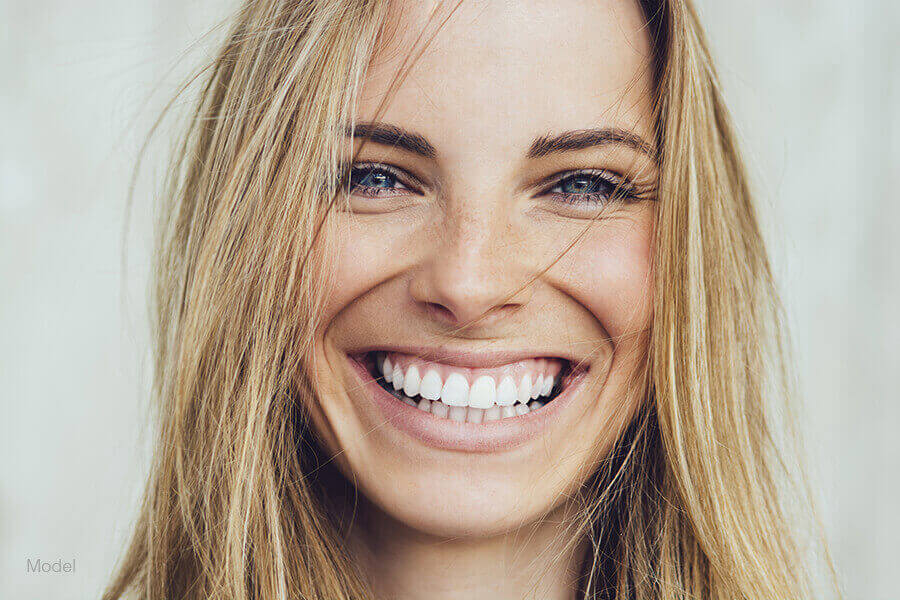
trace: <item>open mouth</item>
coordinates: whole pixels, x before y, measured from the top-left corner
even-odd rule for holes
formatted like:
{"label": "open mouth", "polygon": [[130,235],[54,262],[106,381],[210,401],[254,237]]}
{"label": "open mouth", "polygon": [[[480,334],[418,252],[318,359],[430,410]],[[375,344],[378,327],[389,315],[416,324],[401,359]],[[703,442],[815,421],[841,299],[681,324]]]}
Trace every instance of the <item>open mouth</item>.
{"label": "open mouth", "polygon": [[584,372],[585,368],[577,368],[567,359],[550,357],[526,359],[494,368],[463,368],[425,360],[410,354],[382,351],[371,351],[357,358],[381,387],[404,403],[435,416],[458,422],[480,423],[518,417],[539,410],[559,396],[576,377]]}

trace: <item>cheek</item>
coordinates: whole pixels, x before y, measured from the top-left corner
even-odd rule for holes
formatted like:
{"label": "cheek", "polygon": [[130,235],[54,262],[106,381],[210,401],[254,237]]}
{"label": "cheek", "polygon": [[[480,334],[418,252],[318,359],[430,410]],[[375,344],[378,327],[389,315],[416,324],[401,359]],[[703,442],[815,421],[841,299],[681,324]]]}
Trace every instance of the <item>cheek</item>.
{"label": "cheek", "polygon": [[379,223],[362,222],[351,215],[339,214],[332,218],[326,231],[328,250],[324,259],[332,284],[325,302],[323,324],[329,324],[339,312],[353,301],[404,269],[411,255],[411,248],[404,247],[404,241],[410,239],[408,232],[398,230],[398,224],[389,222]]}
{"label": "cheek", "polygon": [[557,280],[555,284],[563,289],[592,313],[615,342],[627,334],[649,328],[652,316],[652,280],[653,212],[647,208],[634,215],[595,222],[576,245],[572,247],[551,273]]}

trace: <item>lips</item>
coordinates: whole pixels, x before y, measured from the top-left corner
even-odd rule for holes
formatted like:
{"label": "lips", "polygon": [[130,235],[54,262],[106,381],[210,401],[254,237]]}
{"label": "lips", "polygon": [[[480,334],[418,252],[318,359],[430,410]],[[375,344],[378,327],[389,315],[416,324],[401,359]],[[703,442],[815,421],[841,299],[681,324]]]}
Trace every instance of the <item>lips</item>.
{"label": "lips", "polygon": [[[353,369],[362,380],[366,394],[387,421],[428,445],[444,449],[471,451],[495,451],[512,448],[538,436],[557,419],[579,388],[590,368],[559,357],[528,357],[522,354],[485,354],[483,361],[473,354],[466,355],[428,352],[414,353],[406,351],[376,349],[347,355]],[[434,360],[438,355],[446,360]],[[390,382],[384,375],[390,372]]]}

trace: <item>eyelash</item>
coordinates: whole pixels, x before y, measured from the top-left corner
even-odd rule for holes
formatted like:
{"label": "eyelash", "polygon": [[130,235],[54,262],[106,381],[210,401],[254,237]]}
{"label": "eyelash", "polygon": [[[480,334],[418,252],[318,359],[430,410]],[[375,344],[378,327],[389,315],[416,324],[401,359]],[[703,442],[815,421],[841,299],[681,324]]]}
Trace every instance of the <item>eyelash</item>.
{"label": "eyelash", "polygon": [[[599,204],[617,200],[635,200],[639,195],[634,185],[626,178],[607,170],[599,169],[580,169],[572,171],[566,171],[556,174],[553,182],[539,194],[543,196],[551,196],[562,203],[577,204],[594,203]],[[363,173],[363,179],[373,174],[388,175],[394,180],[394,184],[403,185],[402,191],[408,190],[420,196],[417,186],[401,181],[410,177],[401,170],[383,163],[358,163],[351,166],[345,174],[343,188],[350,193],[358,192],[361,187],[369,191],[361,192],[366,197],[375,198],[392,195],[395,190],[362,185],[353,183],[354,174]],[[609,192],[569,193],[552,191],[562,185],[578,179],[589,179],[595,187],[598,184],[608,186],[613,189]]]}
{"label": "eyelash", "polygon": [[[379,190],[372,186],[361,186],[353,183],[354,174],[362,172],[366,175],[374,173],[387,174],[402,185],[407,189],[417,194],[421,194],[415,187],[401,181],[410,177],[404,174],[401,170],[386,164],[380,163],[359,163],[353,165],[346,171],[346,175],[342,178],[343,184],[343,188],[350,193],[356,192],[358,188],[363,187],[373,190]],[[371,192],[362,194],[368,197],[381,197],[389,194],[383,192],[393,192],[393,190],[380,190],[373,193]]]}
{"label": "eyelash", "polygon": [[[601,204],[618,200],[632,200],[638,198],[638,193],[633,183],[626,178],[604,169],[581,169],[579,170],[563,172],[543,195],[552,195],[560,201],[571,204],[595,203]],[[595,185],[600,184],[611,188],[609,192],[565,193],[551,191],[565,183],[574,181],[579,179],[587,179]]]}

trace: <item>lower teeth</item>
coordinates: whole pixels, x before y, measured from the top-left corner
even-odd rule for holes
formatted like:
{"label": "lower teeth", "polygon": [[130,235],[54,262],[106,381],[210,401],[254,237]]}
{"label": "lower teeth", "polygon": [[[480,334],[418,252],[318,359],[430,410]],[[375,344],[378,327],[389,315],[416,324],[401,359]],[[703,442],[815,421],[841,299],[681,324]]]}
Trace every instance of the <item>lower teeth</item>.
{"label": "lower teeth", "polygon": [[534,400],[526,404],[517,403],[510,406],[496,406],[486,409],[461,406],[449,406],[438,400],[430,400],[422,398],[414,399],[409,397],[382,384],[383,388],[405,403],[441,418],[445,418],[458,422],[480,423],[493,421],[525,415],[544,406],[544,402]]}

